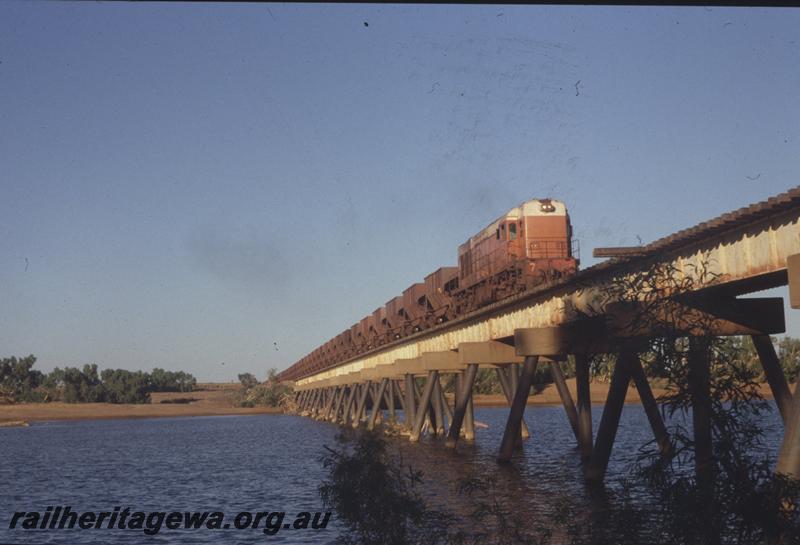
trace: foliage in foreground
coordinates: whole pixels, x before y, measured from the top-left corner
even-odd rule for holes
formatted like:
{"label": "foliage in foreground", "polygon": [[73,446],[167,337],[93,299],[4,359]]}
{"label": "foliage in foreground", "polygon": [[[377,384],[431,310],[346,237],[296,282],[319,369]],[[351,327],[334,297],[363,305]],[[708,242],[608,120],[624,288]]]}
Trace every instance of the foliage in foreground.
{"label": "foliage in foreground", "polygon": [[759,463],[737,479],[728,480],[716,489],[713,500],[716,512],[709,514],[708,498],[703,498],[691,478],[670,480],[670,491],[648,482],[642,466],[631,468],[630,477],[609,488],[588,489],[589,502],[565,497],[554,497],[549,500],[555,507],[555,514],[531,513],[506,499],[502,489],[493,478],[469,476],[461,480],[454,491],[468,507],[469,515],[466,520],[446,511],[432,508],[422,493],[426,484],[422,472],[404,464],[400,456],[392,454],[392,444],[377,432],[347,429],[338,436],[336,449],[329,448],[321,461],[329,473],[319,490],[326,508],[332,509],[344,527],[336,541],[339,545],[464,545],[468,544],[525,545],[653,545],[657,544],[682,545],[729,544],[734,545],[795,544],[800,539],[797,506],[798,482],[775,476]]}
{"label": "foliage in foreground", "polygon": [[364,432],[360,433],[344,432],[337,437],[340,446],[338,450],[327,448],[327,453],[321,460],[330,477],[321,484],[319,491],[326,508],[333,509],[346,528],[336,541],[342,545],[391,545],[452,543],[448,531],[452,521],[450,517],[429,507],[420,494],[417,486],[421,481],[421,473],[404,467],[402,461],[388,455],[386,442],[376,433]]}

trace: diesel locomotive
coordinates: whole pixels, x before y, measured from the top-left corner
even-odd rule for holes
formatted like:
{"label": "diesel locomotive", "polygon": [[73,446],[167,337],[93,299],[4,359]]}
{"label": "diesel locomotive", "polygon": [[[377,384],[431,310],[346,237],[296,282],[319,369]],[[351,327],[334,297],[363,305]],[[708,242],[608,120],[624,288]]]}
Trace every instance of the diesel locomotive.
{"label": "diesel locomotive", "polygon": [[323,370],[385,344],[465,315],[482,307],[543,284],[555,281],[577,273],[578,259],[572,237],[572,229],[568,212],[563,202],[552,199],[531,199],[512,209],[458,247],[458,267],[442,267],[425,277],[424,282],[414,284],[360,321],[321,346],[279,375],[279,380],[294,380]]}

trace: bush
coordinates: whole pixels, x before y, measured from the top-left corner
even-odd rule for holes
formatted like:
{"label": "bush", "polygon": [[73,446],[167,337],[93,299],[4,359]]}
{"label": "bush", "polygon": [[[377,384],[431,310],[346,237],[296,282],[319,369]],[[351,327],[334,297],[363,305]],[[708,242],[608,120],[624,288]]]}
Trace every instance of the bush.
{"label": "bush", "polygon": [[[244,387],[239,403],[240,407],[254,407],[258,406],[273,407],[283,406],[289,398],[292,389],[288,386],[277,381],[277,371],[274,369],[269,369],[267,380],[263,383],[259,384],[254,376],[248,372],[238,376]],[[252,384],[248,388],[247,384]]]}
{"label": "bush", "polygon": [[448,528],[451,524],[451,517],[430,509],[417,491],[417,486],[421,481],[421,473],[412,470],[404,471],[400,461],[388,455],[385,441],[375,432],[341,433],[337,438],[341,448],[337,450],[326,447],[328,453],[322,457],[323,466],[329,471],[329,478],[318,488],[324,505],[335,510],[346,529],[335,542],[341,544],[378,545],[401,545],[419,543],[449,543]]}

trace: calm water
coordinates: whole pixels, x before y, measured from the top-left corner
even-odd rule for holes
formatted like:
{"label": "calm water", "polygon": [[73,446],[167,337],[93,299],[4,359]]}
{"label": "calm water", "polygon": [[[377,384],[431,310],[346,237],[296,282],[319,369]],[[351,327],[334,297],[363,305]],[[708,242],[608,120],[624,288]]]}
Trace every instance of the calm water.
{"label": "calm water", "polygon": [[[336,426],[299,417],[278,415],[94,421],[33,424],[30,428],[0,429],[0,543],[59,544],[132,543],[328,543],[337,536],[335,513],[326,530],[282,530],[269,537],[259,530],[161,530],[155,537],[135,530],[61,530],[31,531],[7,529],[14,511],[44,511],[47,506],[70,505],[74,511],[109,511],[118,505],[142,511],[222,511],[228,520],[241,511],[286,511],[288,520],[301,511],[323,511],[317,488],[325,475],[319,460],[325,445],[335,446]],[[402,438],[393,441],[406,462],[423,471],[428,497],[434,502],[465,513],[468,501],[453,492],[459,479],[475,471],[495,479],[506,500],[533,519],[546,518],[557,498],[566,497],[577,503],[588,501],[573,436],[561,407],[528,407],[525,417],[533,435],[511,465],[500,467],[494,461],[508,409],[477,409],[476,420],[487,424],[489,428],[476,430],[476,443],[460,445],[456,453],[446,451],[436,440],[425,440],[413,448]],[[608,473],[609,482],[624,475],[638,448],[651,438],[644,413],[638,405],[626,405]],[[766,419],[767,447],[775,450],[780,440],[778,415],[774,412]],[[601,408],[594,407],[594,427],[599,423]]]}

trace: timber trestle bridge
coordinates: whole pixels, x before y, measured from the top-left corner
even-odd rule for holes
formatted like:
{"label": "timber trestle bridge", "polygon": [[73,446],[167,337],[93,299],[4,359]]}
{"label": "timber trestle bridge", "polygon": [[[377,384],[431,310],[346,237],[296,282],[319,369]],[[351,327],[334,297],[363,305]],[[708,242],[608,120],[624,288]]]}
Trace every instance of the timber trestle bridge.
{"label": "timber trestle bridge", "polygon": [[[672,271],[690,292],[668,303],[681,311],[670,325],[689,340],[688,359],[697,463],[711,458],[712,433],[708,399],[710,355],[701,349],[704,337],[742,335],[751,336],[784,425],[784,438],[778,457],[778,472],[800,477],[800,387],[792,394],[769,336],[786,331],[782,298],[740,298],[747,294],[788,284],[792,308],[800,308],[800,186],[783,194],[721,216],[640,247],[595,250],[596,257],[612,257],[569,278],[533,288],[462,316],[335,363],[318,352],[318,369],[294,380],[296,413],[339,424],[374,428],[387,410],[391,420],[402,408],[402,428],[411,441],[418,441],[423,434],[445,437],[444,447],[455,448],[459,440],[474,440],[473,388],[478,368],[494,368],[510,408],[497,460],[508,463],[514,451],[529,435],[523,416],[537,366],[547,365],[564,407],[590,481],[603,481],[616,435],[626,393],[631,382],[636,386],[657,445],[666,451],[671,443],[656,400],[646,379],[639,355],[643,341],[661,336],[661,330],[647,320],[636,319],[642,307],[613,289],[627,279],[659,267]],[[597,435],[592,434],[589,359],[600,352],[617,356]],[[571,398],[561,367],[568,356],[575,357],[576,399]],[[455,393],[452,407],[444,393],[448,382],[453,382]]]}

